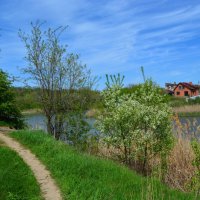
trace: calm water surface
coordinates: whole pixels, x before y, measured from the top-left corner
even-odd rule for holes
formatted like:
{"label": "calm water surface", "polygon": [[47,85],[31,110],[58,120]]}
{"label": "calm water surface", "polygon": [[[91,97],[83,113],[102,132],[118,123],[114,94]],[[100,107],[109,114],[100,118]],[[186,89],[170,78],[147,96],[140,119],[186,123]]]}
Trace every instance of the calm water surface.
{"label": "calm water surface", "polygon": [[[42,114],[34,114],[32,115],[25,115],[25,121],[30,129],[35,130],[45,130],[43,131],[47,132],[46,119],[44,115]],[[91,127],[91,131],[94,132],[94,127],[95,119],[89,118],[90,119],[86,119],[86,120],[89,124]]]}
{"label": "calm water surface", "polygon": [[[200,117],[180,117],[180,121],[184,128],[186,134],[200,134]],[[46,119],[44,115],[42,114],[36,114],[32,115],[27,115],[25,116],[25,120],[29,128],[35,130],[39,130],[37,129],[43,130],[47,132],[46,121]],[[89,118],[91,119],[86,119],[86,120],[90,125],[92,129],[90,132],[94,133],[95,131],[94,125],[95,121],[95,119],[93,119]],[[176,131],[176,126],[175,129]]]}

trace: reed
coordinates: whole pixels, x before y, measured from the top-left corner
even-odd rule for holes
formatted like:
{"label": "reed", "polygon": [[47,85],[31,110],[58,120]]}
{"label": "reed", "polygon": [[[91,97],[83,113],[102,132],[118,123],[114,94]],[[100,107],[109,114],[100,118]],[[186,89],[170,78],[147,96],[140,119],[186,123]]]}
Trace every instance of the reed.
{"label": "reed", "polygon": [[186,105],[179,107],[174,107],[173,110],[175,113],[196,113],[200,112],[200,105],[196,104],[198,105]]}

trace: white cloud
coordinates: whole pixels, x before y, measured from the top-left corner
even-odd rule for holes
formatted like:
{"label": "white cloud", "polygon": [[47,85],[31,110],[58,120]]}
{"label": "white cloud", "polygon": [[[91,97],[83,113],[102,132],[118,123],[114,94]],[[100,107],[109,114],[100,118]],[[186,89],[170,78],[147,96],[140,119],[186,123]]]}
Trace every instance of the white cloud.
{"label": "white cloud", "polygon": [[70,25],[69,29],[62,38],[62,42],[67,42],[72,50],[81,54],[82,61],[89,64],[96,74],[108,72],[113,73],[132,70],[133,72],[138,65],[146,65],[150,70],[157,66],[156,73],[166,67],[174,66],[175,61],[181,63],[185,59],[185,63],[189,64],[188,59],[194,59],[200,52],[200,43],[195,41],[199,39],[200,26],[199,24],[200,16],[200,3],[196,2],[185,2],[178,0],[172,3],[170,0],[156,1],[158,0],[140,1],[132,0],[128,1],[120,0],[100,1],[78,0],[21,0],[20,2],[16,0],[9,0],[5,2],[0,1],[0,28],[3,28],[1,42],[0,46],[6,54],[1,54],[8,57],[0,60],[1,64],[8,66],[13,65],[13,60],[20,63],[24,55],[17,33],[18,28],[28,31],[30,27],[29,23],[37,19],[46,20],[48,25],[55,27],[59,25]]}

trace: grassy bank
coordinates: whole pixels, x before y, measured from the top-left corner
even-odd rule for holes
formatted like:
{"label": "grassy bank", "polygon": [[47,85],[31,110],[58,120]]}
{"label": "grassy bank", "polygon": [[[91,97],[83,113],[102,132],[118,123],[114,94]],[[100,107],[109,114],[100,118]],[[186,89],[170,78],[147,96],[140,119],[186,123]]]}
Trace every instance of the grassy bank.
{"label": "grassy bank", "polygon": [[4,146],[4,145],[0,140],[0,199],[3,200],[38,200],[42,199],[40,195],[40,189],[33,174],[26,164],[23,161],[15,152]]}
{"label": "grassy bank", "polygon": [[5,127],[9,127],[11,125],[9,123],[2,121],[0,121],[0,127],[3,127],[1,126]]}
{"label": "grassy bank", "polygon": [[200,112],[179,112],[181,113],[177,113],[179,117],[200,117]]}
{"label": "grassy bank", "polygon": [[185,106],[173,107],[174,114],[175,113],[179,114],[178,115],[178,116],[185,117],[199,117],[200,115],[200,105],[183,105]]}
{"label": "grassy bank", "polygon": [[32,150],[37,156],[47,167],[51,172],[61,189],[64,199],[74,199],[84,200],[89,199],[116,200],[128,200],[135,199],[133,200],[154,199],[170,199],[179,200],[183,199],[185,200],[194,199],[193,194],[185,194],[178,191],[172,190],[162,184],[158,181],[153,179],[147,179],[138,175],[125,167],[121,166],[110,161],[79,153],[61,142],[56,141],[49,136],[39,131],[20,131],[11,133],[10,135]]}
{"label": "grassy bank", "polygon": [[173,110],[174,112],[179,113],[198,113],[196,112],[200,113],[200,105],[184,105],[186,106],[174,107]]}

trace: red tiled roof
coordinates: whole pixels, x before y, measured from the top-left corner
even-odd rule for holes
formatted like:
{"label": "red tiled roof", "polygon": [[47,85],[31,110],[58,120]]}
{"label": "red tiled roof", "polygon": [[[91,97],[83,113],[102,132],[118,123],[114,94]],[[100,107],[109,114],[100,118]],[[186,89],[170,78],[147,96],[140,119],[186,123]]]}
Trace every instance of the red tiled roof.
{"label": "red tiled roof", "polygon": [[174,90],[180,85],[182,85],[187,88],[191,90],[195,90],[199,89],[199,86],[195,85],[185,82],[182,82],[178,83],[176,87],[175,86]]}

